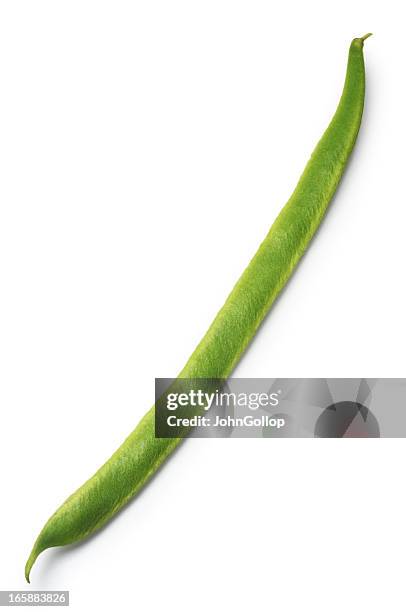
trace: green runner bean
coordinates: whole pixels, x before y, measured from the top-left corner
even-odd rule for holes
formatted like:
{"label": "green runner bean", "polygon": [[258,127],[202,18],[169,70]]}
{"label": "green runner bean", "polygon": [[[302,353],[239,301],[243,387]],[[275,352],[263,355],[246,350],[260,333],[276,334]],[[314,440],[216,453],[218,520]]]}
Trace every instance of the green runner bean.
{"label": "green runner bean", "polygon": [[[365,79],[363,44],[368,35],[353,40],[350,47],[344,89],[335,114],[313,153],[291,197],[276,219],[262,244],[235,286],[207,332],[178,376],[185,378],[225,378],[229,376],[279,293],[289,278],[317,229],[334,194],[356,140],[360,126],[364,103]],[[67,499],[48,521],[37,538],[26,565],[25,574],[28,582],[32,565],[40,553],[50,547],[67,545],[82,540],[97,530],[122,508],[144,485],[176,447],[182,439],[155,439],[153,407],[115,453],[89,480]]]}

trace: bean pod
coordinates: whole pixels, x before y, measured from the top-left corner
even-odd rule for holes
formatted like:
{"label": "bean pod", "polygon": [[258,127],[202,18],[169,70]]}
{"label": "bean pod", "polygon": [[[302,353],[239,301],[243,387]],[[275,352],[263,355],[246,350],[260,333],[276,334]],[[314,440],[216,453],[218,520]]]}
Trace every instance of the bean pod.
{"label": "bean pod", "polygon": [[[278,216],[262,244],[235,286],[207,332],[178,376],[185,378],[227,378],[230,374],[309,244],[318,227],[335,192],[355,143],[360,126],[364,103],[365,81],[363,44],[368,35],[353,40],[350,47],[344,88],[336,113],[315,149],[291,197]],[[25,574],[28,582],[31,569],[38,555],[47,548],[67,545],[84,539],[102,526],[124,506],[144,485],[183,439],[159,439],[154,436],[154,406],[109,460],[82,486],[66,500],[47,522],[37,538],[26,565]]]}

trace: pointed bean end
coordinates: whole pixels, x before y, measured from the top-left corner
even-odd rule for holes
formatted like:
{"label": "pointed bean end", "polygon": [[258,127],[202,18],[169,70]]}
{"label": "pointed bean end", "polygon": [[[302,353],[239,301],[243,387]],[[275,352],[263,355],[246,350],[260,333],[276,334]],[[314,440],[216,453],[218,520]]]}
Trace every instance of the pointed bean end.
{"label": "pointed bean end", "polygon": [[27,561],[25,568],[25,578],[28,583],[30,583],[30,576],[31,570],[35,562],[41,551],[41,550],[38,551],[35,546],[34,547]]}

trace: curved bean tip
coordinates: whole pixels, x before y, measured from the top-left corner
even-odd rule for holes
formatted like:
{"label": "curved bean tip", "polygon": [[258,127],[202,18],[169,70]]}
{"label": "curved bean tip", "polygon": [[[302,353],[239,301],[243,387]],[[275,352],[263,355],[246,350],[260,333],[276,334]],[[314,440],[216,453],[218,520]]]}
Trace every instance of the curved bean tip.
{"label": "curved bean tip", "polygon": [[37,558],[40,553],[34,547],[27,561],[25,568],[25,578],[28,583],[30,583],[30,573],[33,566]]}
{"label": "curved bean tip", "polygon": [[25,576],[26,582],[30,584],[30,569],[32,568],[28,568],[26,565],[25,572]]}

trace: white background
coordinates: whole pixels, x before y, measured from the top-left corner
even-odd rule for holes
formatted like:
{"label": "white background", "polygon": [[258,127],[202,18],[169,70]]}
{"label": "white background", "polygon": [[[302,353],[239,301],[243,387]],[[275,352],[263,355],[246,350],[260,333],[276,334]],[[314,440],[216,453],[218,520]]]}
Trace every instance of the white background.
{"label": "white background", "polygon": [[[326,220],[301,265],[234,373],[237,377],[404,376],[405,314],[405,197],[404,193],[406,120],[405,30],[402,2],[210,0],[81,1],[3,0],[0,6],[0,392],[1,422],[0,589],[24,589],[23,568],[35,536],[54,509],[107,459],[153,402],[154,378],[177,375],[290,194],[314,146],[334,112],[343,82],[350,39],[372,30],[374,36],[366,42],[367,96],[363,125],[353,158]],[[80,547],[43,553],[33,570],[31,589],[70,589],[72,610],[270,610],[284,611],[405,610],[404,578],[406,445],[404,440],[190,440],[181,448],[148,488],[99,534]]]}

